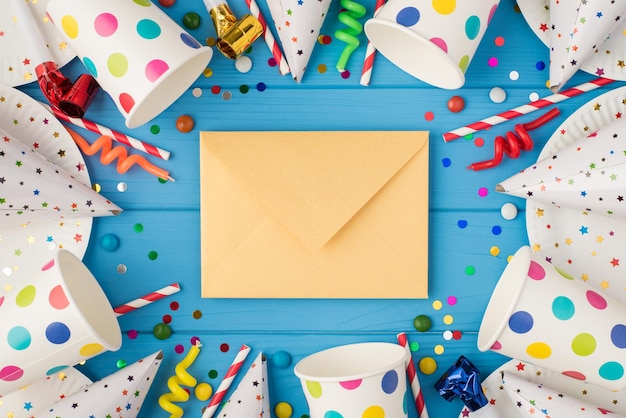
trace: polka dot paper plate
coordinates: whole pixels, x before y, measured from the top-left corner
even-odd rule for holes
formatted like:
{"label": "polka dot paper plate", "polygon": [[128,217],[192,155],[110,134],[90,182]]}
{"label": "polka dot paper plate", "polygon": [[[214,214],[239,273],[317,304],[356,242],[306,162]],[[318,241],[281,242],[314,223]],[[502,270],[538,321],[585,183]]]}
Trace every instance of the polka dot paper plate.
{"label": "polka dot paper plate", "polygon": [[[569,395],[571,402],[575,404],[580,401],[580,407],[592,405],[626,416],[626,394],[625,390],[613,391],[585,383],[546,369],[513,358],[504,364],[485,379],[482,384],[485,395],[489,402],[486,407],[495,413],[491,416],[502,417],[521,417],[518,406],[511,399],[502,383],[502,372],[520,378],[554,389],[560,394]],[[467,407],[463,407],[458,418],[470,418],[478,415],[469,411]],[[547,416],[538,411],[532,416],[543,417]]]}
{"label": "polka dot paper plate", "polygon": [[[623,34],[626,29],[626,19],[614,32],[612,36],[598,48],[597,53],[582,65],[581,69],[587,73],[605,77],[616,80],[626,80],[626,38]],[[550,0],[516,0],[522,14],[532,30],[545,45],[549,47],[550,39],[550,15],[549,8]]]}
{"label": "polka dot paper plate", "polygon": [[[582,278],[589,285],[612,297],[626,305],[626,244],[626,219],[612,218],[599,214],[545,204],[529,199],[526,203],[526,220],[529,243],[536,255],[543,256],[553,264],[574,277]],[[626,86],[600,95],[582,106],[567,119],[563,123],[550,138],[540,154],[539,160],[549,156],[626,114]]]}
{"label": "polka dot paper plate", "polygon": [[[19,21],[14,18],[15,14],[12,9],[12,1],[4,1],[2,13],[0,13],[0,52],[0,82],[12,86],[17,86],[36,81],[35,64],[30,62],[31,58],[28,44],[21,31]],[[45,12],[49,0],[39,0],[28,3],[38,26],[43,36],[48,42],[48,48],[54,58],[56,64],[60,67],[66,64],[75,57],[75,53],[62,40],[58,31],[48,19]]]}
{"label": "polka dot paper plate", "polygon": [[[86,185],[90,185],[90,178],[82,155],[70,136],[61,123],[37,101],[17,89],[0,84],[0,132],[5,132],[7,136],[17,138],[56,165],[65,170]],[[92,217],[80,217],[73,219],[9,226],[3,226],[0,232],[0,283],[7,283],[32,272],[52,258],[52,252],[58,248],[65,248],[80,258],[85,254],[91,231]],[[9,198],[10,189],[8,184],[4,187],[4,179],[0,178],[0,202]],[[36,190],[43,190],[46,186],[43,180]]]}

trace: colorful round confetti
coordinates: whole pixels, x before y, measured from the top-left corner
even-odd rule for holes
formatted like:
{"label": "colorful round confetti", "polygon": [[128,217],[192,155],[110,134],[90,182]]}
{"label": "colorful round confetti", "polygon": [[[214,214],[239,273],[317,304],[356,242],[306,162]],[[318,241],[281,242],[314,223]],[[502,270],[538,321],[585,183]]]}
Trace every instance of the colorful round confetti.
{"label": "colorful round confetti", "polygon": [[249,72],[252,68],[252,61],[250,57],[243,55],[242,55],[235,60],[235,69],[241,73],[245,73]]}
{"label": "colorful round confetti", "polygon": [[512,220],[516,218],[518,213],[518,209],[517,208],[513,203],[509,202],[507,202],[501,206],[501,208],[500,212],[503,219],[508,220]]}

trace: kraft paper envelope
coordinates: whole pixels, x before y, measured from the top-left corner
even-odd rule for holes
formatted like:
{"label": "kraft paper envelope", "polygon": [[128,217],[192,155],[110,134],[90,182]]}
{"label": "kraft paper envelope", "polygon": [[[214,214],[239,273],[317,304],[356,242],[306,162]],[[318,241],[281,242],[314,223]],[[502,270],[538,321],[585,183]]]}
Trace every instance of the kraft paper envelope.
{"label": "kraft paper envelope", "polygon": [[428,283],[428,133],[415,131],[343,132],[202,132],[200,137],[202,297],[221,298],[426,298]]}

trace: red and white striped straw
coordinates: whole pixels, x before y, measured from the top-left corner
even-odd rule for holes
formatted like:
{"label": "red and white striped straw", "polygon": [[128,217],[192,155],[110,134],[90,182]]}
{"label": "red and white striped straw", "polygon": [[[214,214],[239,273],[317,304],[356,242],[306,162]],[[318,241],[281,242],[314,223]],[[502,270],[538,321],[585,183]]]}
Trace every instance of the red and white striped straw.
{"label": "red and white striped straw", "polygon": [[167,160],[170,158],[170,152],[157,147],[151,144],[129,136],[84,118],[75,118],[67,115],[58,109],[52,107],[44,103],[40,103],[55,115],[59,119],[71,124],[105,136],[109,136],[116,141],[124,144],[132,148],[149,154],[162,159]]}
{"label": "red and white striped straw", "polygon": [[119,306],[113,309],[117,317],[140,308],[149,304],[155,301],[159,300],[176,293],[180,291],[180,286],[178,283],[174,283],[167,286],[143,296]]}
{"label": "red and white striped straw", "polygon": [[208,406],[203,411],[202,418],[212,418],[215,412],[220,405],[233,381],[237,375],[241,367],[250,351],[250,347],[244,344],[240,349],[210,401]]}
{"label": "red and white striped straw", "polygon": [[498,114],[468,125],[456,129],[443,134],[443,138],[445,142],[460,138],[478,131],[488,129],[496,125],[515,118],[522,115],[527,114],[565,100],[614,82],[615,80],[600,77],[590,81],[543,98]]}
{"label": "red and white striped straw", "polygon": [[[360,85],[368,86],[370,82],[373,68],[374,60],[376,53],[376,49],[372,43],[368,41],[365,54],[362,72],[360,80]],[[380,9],[385,3],[385,0],[376,0],[373,16],[375,16]]]}
{"label": "red and white striped straw", "polygon": [[417,409],[418,415],[419,418],[429,418],[429,417],[424,400],[423,395],[419,381],[417,377],[415,366],[413,361],[406,333],[399,333],[397,336],[398,343],[405,348],[408,355],[408,359],[406,365],[407,374],[410,382],[410,386]]}
{"label": "red and white striped straw", "polygon": [[278,65],[280,74],[285,75],[289,73],[290,69],[279,44],[276,41],[272,33],[267,26],[267,23],[258,6],[255,0],[246,0],[246,3],[253,17],[257,18],[263,29],[264,39]]}

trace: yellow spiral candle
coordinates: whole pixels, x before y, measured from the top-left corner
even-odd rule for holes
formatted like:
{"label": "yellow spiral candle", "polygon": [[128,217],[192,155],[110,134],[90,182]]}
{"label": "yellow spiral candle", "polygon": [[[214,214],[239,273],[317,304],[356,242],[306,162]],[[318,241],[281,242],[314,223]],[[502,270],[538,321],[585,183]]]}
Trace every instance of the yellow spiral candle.
{"label": "yellow spiral candle", "polygon": [[182,387],[182,385],[189,387],[195,387],[197,383],[196,378],[189,374],[186,369],[191,366],[199,354],[201,345],[199,341],[196,341],[183,360],[178,363],[175,367],[175,374],[169,377],[167,383],[170,392],[160,396],[158,402],[160,407],[165,411],[170,413],[170,418],[179,418],[183,416],[184,410],[179,406],[174,404],[174,402],[186,402],[189,398],[189,394]]}

